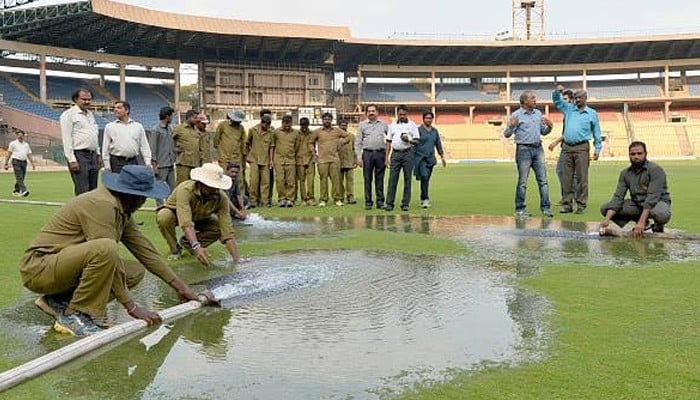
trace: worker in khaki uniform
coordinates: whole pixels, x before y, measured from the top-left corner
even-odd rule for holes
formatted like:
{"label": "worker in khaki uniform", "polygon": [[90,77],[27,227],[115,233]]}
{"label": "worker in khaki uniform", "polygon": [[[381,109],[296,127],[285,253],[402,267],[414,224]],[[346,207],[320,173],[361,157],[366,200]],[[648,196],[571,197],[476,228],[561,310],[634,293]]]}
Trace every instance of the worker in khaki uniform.
{"label": "worker in khaki uniform", "polygon": [[[205,267],[210,265],[205,248],[219,240],[225,245],[234,262],[239,259],[229,211],[229,198],[225,190],[231,189],[232,181],[217,163],[206,163],[201,167],[193,169],[191,173],[191,179],[177,186],[165,203],[164,207],[157,212],[156,220],[160,231],[169,246],[170,251],[169,260],[180,260],[181,249],[185,248],[199,260]],[[176,229],[179,225],[185,235],[178,242],[176,235]]]}
{"label": "worker in khaki uniform", "polygon": [[339,156],[340,156],[340,189],[343,196],[348,204],[355,204],[357,203],[354,196],[354,170],[357,166],[356,162],[355,145],[355,136],[351,133],[348,132],[348,123],[344,119],[339,122],[339,128],[348,133],[348,142],[341,145]]}
{"label": "worker in khaki uniform", "polygon": [[176,186],[190,178],[190,171],[195,168],[201,165],[200,139],[200,134],[196,126],[198,119],[198,113],[194,110],[189,110],[186,114],[184,123],[174,128],[173,133],[173,138],[175,146],[176,158],[175,162],[176,170]]}
{"label": "worker in khaki uniform", "polygon": [[[151,168],[146,166],[126,165],[119,174],[107,172],[102,174],[103,187],[76,197],[63,206],[47,223],[22,257],[19,268],[23,283],[30,291],[43,294],[35,303],[44,311],[56,319],[54,326],[56,330],[82,337],[101,331],[93,319],[104,315],[107,304],[112,296],[124,306],[130,316],[143,320],[151,324],[160,322],[160,316],[136,305],[128,289],[141,281],[147,269],[176,290],[181,300],[199,300],[196,296],[159,255],[156,249],[138,227],[132,217],[133,213],[144,204],[146,197],[162,198],[168,195],[169,189],[165,183],[156,180]],[[123,244],[138,261],[133,261],[120,258],[119,243]]]}
{"label": "worker in khaki uniform", "polygon": [[309,119],[304,117],[299,120],[300,126],[299,136],[300,140],[299,148],[296,159],[296,175],[297,179],[298,195],[303,205],[314,205],[314,190],[315,168],[314,152],[310,141],[312,134],[309,128]]}
{"label": "worker in khaki uniform", "polygon": [[294,203],[293,201],[295,193],[296,175],[296,157],[300,144],[300,140],[299,131],[292,128],[292,119],[291,115],[285,115],[282,119],[282,127],[273,131],[271,148],[270,153],[275,172],[276,182],[278,193],[278,201],[280,207],[293,207]]}
{"label": "worker in khaki uniform", "polygon": [[270,181],[270,174],[269,170],[273,168],[270,158],[270,149],[272,141],[271,117],[268,115],[263,115],[259,126],[250,129],[246,140],[246,149],[247,159],[250,169],[250,184],[249,188],[250,200],[249,208],[253,208],[257,206],[271,206]]}
{"label": "worker in khaki uniform", "polygon": [[200,166],[206,163],[217,162],[218,157],[215,150],[212,137],[213,136],[207,129],[209,121],[204,114],[198,114],[196,120],[195,126],[199,134]]}
{"label": "worker in khaki uniform", "polygon": [[222,168],[226,168],[229,164],[234,163],[240,165],[242,169],[238,175],[239,190],[242,194],[245,190],[245,163],[246,141],[246,131],[242,124],[245,118],[245,113],[241,110],[232,110],[227,113],[227,120],[219,124],[213,138],[213,144],[217,154],[219,164]]}
{"label": "worker in khaki uniform", "polygon": [[333,198],[337,206],[343,206],[343,195],[340,189],[340,165],[339,150],[342,144],[347,143],[348,139],[348,133],[336,127],[332,126],[333,117],[331,113],[324,113],[322,116],[322,127],[314,131],[310,140],[312,147],[316,145],[316,154],[318,158],[318,168],[320,179],[320,197],[319,207],[325,207],[328,200],[328,179],[331,179]]}

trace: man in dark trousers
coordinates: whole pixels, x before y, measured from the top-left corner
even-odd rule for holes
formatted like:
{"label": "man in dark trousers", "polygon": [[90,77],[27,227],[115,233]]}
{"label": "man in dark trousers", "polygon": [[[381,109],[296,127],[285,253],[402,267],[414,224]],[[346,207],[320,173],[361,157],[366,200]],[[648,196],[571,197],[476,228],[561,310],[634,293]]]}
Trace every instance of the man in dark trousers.
{"label": "man in dark trousers", "polygon": [[[611,220],[621,227],[631,221],[636,222],[632,232],[634,238],[642,238],[645,230],[650,227],[653,232],[664,232],[664,225],[668,223],[671,217],[671,212],[670,208],[671,200],[664,170],[655,163],[647,160],[647,150],[644,142],[636,141],[629,145],[630,166],[621,171],[616,190],[611,200],[601,206],[601,212],[605,218],[601,223],[601,229],[607,228]],[[630,192],[630,199],[625,199],[626,192]],[[650,219],[654,221],[653,225],[649,224]]]}
{"label": "man in dark trousers", "polygon": [[404,105],[397,107],[397,121],[389,126],[388,132],[386,138],[386,154],[387,166],[390,166],[390,174],[388,190],[385,207],[385,211],[393,211],[399,177],[402,170],[404,175],[403,182],[404,183],[401,207],[402,211],[408,211],[411,197],[411,177],[414,166],[414,146],[418,141],[420,137],[417,125],[412,121],[408,119],[408,114],[407,109]]}
{"label": "man in dark trousers", "polygon": [[376,199],[376,208],[380,209],[384,208],[384,178],[386,166],[386,161],[385,142],[388,129],[387,125],[378,119],[378,111],[376,105],[371,104],[366,107],[367,120],[361,122],[358,127],[358,131],[355,140],[355,151],[357,158],[357,165],[363,168],[364,189],[365,203],[365,209],[370,210],[374,206],[372,195],[373,178],[374,182]]}

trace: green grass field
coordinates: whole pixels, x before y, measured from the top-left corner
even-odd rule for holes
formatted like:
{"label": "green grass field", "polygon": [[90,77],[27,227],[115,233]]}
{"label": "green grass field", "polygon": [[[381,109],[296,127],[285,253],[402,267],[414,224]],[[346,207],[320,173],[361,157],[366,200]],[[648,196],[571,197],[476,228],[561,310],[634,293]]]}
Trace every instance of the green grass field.
{"label": "green grass field", "polygon": [[[624,267],[543,265],[540,274],[517,282],[546,296],[554,306],[552,317],[553,334],[549,356],[543,360],[514,368],[494,367],[458,376],[450,382],[436,386],[416,388],[405,394],[405,398],[436,399],[697,399],[700,391],[700,314],[697,310],[700,299],[700,260]],[[512,215],[516,173],[513,163],[498,164],[460,164],[436,169],[430,196],[433,206],[427,214],[434,216],[472,215]],[[425,254],[454,254],[469,250],[452,240],[407,233],[382,232],[366,229],[354,229],[313,239],[283,238],[267,242],[241,241],[238,246],[243,256],[307,249],[362,249],[392,251],[408,251]],[[0,212],[4,222],[1,235],[0,308],[9,307],[28,296],[21,285],[16,265],[22,253],[56,207],[0,203]],[[697,210],[700,162],[660,162],[668,174],[674,216],[669,227],[691,233],[699,233],[700,214]],[[589,211],[585,215],[556,214],[555,218],[570,221],[600,221],[598,206],[609,199],[624,163],[594,163],[591,168]],[[72,185],[66,171],[29,173],[27,184],[32,193],[28,200],[65,201],[72,197]],[[263,215],[273,217],[293,216],[347,217],[386,213],[376,210],[365,212],[361,202],[356,206],[318,208],[312,207],[257,209]],[[10,393],[17,398],[58,398],[48,380],[26,384]],[[146,222],[144,230],[159,248],[166,252],[165,244],[158,234],[151,214],[143,212],[136,217]],[[14,176],[3,172],[0,176],[0,198],[10,200]],[[528,209],[537,216],[538,204],[536,185],[532,176],[528,188]],[[188,282],[201,279],[200,269],[182,264],[177,269]],[[554,171],[549,168],[552,201],[557,201],[559,190]],[[411,215],[421,215],[426,212],[418,208],[417,185],[414,185]],[[3,352],[0,356],[0,369],[7,369],[18,364]],[[362,173],[357,169],[355,189],[358,199],[362,198]],[[221,245],[212,250],[215,256],[225,254]],[[401,246],[397,246],[393,235],[402,235]],[[5,346],[13,346],[12,339],[3,337]]]}

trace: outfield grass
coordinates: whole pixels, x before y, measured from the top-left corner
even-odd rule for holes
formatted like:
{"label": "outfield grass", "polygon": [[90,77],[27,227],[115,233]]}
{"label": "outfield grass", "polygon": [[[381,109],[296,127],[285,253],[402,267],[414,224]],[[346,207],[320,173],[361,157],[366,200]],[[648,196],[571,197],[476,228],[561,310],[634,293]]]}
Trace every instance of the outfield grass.
{"label": "outfield grass", "polygon": [[[462,398],[491,399],[670,399],[697,398],[700,391],[700,344],[698,302],[698,259],[682,263],[622,268],[550,265],[543,267],[540,274],[519,282],[546,296],[554,305],[551,353],[545,360],[513,368],[493,368],[460,376],[445,385],[418,389],[404,397],[424,399]],[[433,206],[427,213],[432,216],[467,215],[512,215],[516,173],[513,163],[453,165],[437,169],[433,181],[431,199]],[[271,241],[243,241],[239,247],[243,256],[304,249],[363,249],[438,254],[453,254],[468,250],[448,239],[405,233],[381,232],[365,229],[355,229],[313,239],[290,238]],[[3,219],[0,278],[0,309],[19,301],[23,292],[15,264],[23,251],[56,207],[0,204]],[[668,227],[694,233],[699,233],[700,214],[695,209],[700,178],[698,162],[661,162],[668,174],[674,217]],[[591,168],[589,211],[586,215],[558,214],[554,218],[573,221],[597,221],[601,219],[597,208],[612,195],[622,163],[594,163]],[[66,172],[34,173],[30,171],[27,182],[32,194],[28,200],[65,201],[72,197],[72,184]],[[255,209],[262,214],[271,217],[295,216],[348,217],[367,215],[361,200],[357,206],[317,208],[310,207]],[[138,218],[146,222],[144,230],[164,253],[166,246],[158,234],[150,213],[139,213]],[[13,394],[50,399],[51,388],[34,384]],[[0,174],[0,198],[11,199],[13,174]],[[538,203],[536,185],[532,176],[528,189],[528,209],[537,215]],[[197,268],[182,264],[176,267],[186,280],[195,280]],[[558,200],[559,186],[550,167],[551,199]],[[426,212],[418,208],[417,186],[415,184],[411,215],[422,215]],[[362,198],[360,170],[356,174],[355,196]],[[0,369],[17,364],[0,353]],[[215,246],[214,255],[223,255],[223,247]],[[373,209],[369,214],[387,214]]]}

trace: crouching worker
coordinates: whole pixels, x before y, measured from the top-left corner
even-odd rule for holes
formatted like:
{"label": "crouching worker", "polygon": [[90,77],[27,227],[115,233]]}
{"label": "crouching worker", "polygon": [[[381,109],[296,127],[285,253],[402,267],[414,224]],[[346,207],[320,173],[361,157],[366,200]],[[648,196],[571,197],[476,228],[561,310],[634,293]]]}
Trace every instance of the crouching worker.
{"label": "crouching worker", "polygon": [[[210,263],[205,248],[219,239],[226,247],[235,262],[239,259],[229,211],[229,198],[226,192],[232,185],[232,180],[217,163],[206,163],[201,167],[193,169],[190,174],[190,179],[178,185],[157,214],[157,224],[170,249],[169,259],[174,260],[179,259],[183,248],[195,255],[200,262],[207,267]],[[176,229],[179,225],[185,235],[180,238],[179,243],[176,237]]]}
{"label": "crouching worker", "polygon": [[[119,174],[106,172],[102,176],[104,187],[83,194],[71,200],[52,216],[22,258],[20,265],[20,273],[24,284],[29,290],[42,295],[35,302],[43,311],[55,318],[54,329],[80,337],[86,336],[102,331],[94,321],[104,316],[107,304],[113,298],[120,302],[132,317],[146,321],[149,325],[161,322],[160,315],[136,305],[129,290],[143,279],[146,269],[175,289],[182,301],[197,300],[197,296],[171,269],[158,253],[154,246],[139,229],[131,215],[143,205],[147,197],[164,198],[170,193],[167,185],[156,180],[151,168],[146,166],[126,165]],[[122,259],[119,255],[119,242],[133,254],[137,261]]]}
{"label": "crouching worker", "polygon": [[[665,172],[659,165],[647,160],[647,151],[645,143],[636,140],[629,145],[629,151],[630,167],[623,169],[619,176],[617,188],[611,200],[601,206],[601,212],[604,218],[600,225],[601,232],[608,228],[610,220],[614,222],[621,228],[630,221],[634,221],[635,225],[632,231],[633,238],[642,238],[645,230],[649,228],[656,233],[664,232],[664,227],[669,221],[671,217],[670,200]],[[630,199],[625,199],[626,192],[630,192]],[[650,220],[654,220],[654,224],[650,224]]]}
{"label": "crouching worker", "polygon": [[233,162],[227,163],[227,175],[231,178],[232,182],[231,188],[227,190],[227,193],[229,200],[230,213],[232,220],[244,221],[247,217],[247,213],[244,206],[244,200],[240,190],[241,186],[239,182],[240,164]]}

